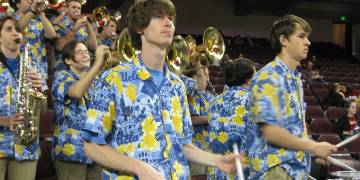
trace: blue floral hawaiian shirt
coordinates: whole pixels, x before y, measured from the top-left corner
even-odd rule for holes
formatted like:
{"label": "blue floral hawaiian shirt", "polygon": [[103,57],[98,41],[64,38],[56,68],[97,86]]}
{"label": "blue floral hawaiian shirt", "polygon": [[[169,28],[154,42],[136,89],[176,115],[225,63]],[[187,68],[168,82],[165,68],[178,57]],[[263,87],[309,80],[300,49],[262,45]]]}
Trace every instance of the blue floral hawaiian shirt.
{"label": "blue floral hawaiian shirt", "polygon": [[[87,105],[91,102],[93,90],[93,86],[92,85],[81,99],[76,99],[68,97],[68,92],[71,85],[80,79],[80,77],[70,70],[63,70],[58,72],[55,78],[53,86],[54,108],[55,113],[54,126],[54,136],[52,144],[52,155],[54,159],[62,160],[67,161],[74,161],[87,164],[92,163],[92,160],[85,156],[84,151],[83,144],[83,140],[80,136],[80,133],[84,125],[87,118]],[[96,79],[92,82],[95,83]]]}
{"label": "blue floral hawaiian shirt", "polygon": [[[274,125],[284,128],[293,135],[302,138],[307,138],[307,134],[305,126],[305,115],[303,96],[303,90],[300,71],[294,70],[290,70],[278,57],[268,64],[259,71],[255,75],[251,82],[250,90],[250,109],[252,120],[254,124],[263,123]],[[287,149],[278,147],[267,142],[261,135],[260,126],[256,126],[254,133],[254,138],[249,148],[249,154],[251,171],[250,175],[252,179],[260,179],[270,168],[278,165],[287,171],[288,175],[296,179],[306,179],[310,170],[310,154],[307,152]]]}
{"label": "blue floral hawaiian shirt", "polygon": [[[22,38],[27,42],[29,50],[29,54],[31,58],[39,64],[41,69],[38,70],[41,72],[43,78],[46,79],[48,78],[48,73],[47,61],[45,43],[46,39],[45,38],[45,30],[39,16],[36,17],[29,20],[28,26],[24,29]],[[18,20],[21,18],[18,12],[17,11],[14,15],[15,19]],[[24,48],[24,45],[22,45],[21,50],[25,49]]]}
{"label": "blue floral hawaiian shirt", "polygon": [[[94,97],[94,100],[88,112],[88,119],[84,129],[87,135],[83,135],[85,139],[101,144],[107,144],[118,152],[122,154],[145,162],[156,169],[166,177],[170,179],[189,179],[189,170],[187,161],[182,150],[184,145],[191,143],[192,132],[192,128],[186,95],[185,87],[181,79],[174,74],[170,72],[167,66],[164,67],[164,83],[158,88],[155,84],[151,75],[146,68],[143,61],[136,57],[132,62],[122,64],[111,69],[105,72],[96,87],[97,92]],[[138,177],[127,176],[113,170],[103,169],[103,179],[119,179],[123,178],[134,179]]]}
{"label": "blue floral hawaiian shirt", "polygon": [[[209,112],[210,126],[209,133],[210,139],[209,146],[213,153],[220,154],[227,154],[233,152],[233,144],[237,142],[239,152],[243,154],[245,158],[245,163],[249,164],[246,155],[248,146],[248,142],[252,140],[254,126],[250,120],[249,103],[248,91],[245,87],[237,86],[231,87],[216,98],[210,106],[210,114]],[[213,172],[209,171],[208,175],[208,179],[221,180],[226,180],[226,174],[221,171],[217,168],[214,168]],[[244,169],[244,174],[246,178],[249,174],[249,168]],[[236,177],[230,176],[232,180]]]}
{"label": "blue floral hawaiian shirt", "polygon": [[[0,126],[0,158],[14,158],[17,160],[34,160],[38,159],[40,155],[39,140],[38,140],[29,146],[20,145],[14,143],[14,136],[13,132],[9,130],[9,127]],[[16,77],[13,76],[7,66],[1,63],[0,64],[0,116],[6,117],[10,117],[12,115],[16,113],[17,94],[18,88],[18,84],[17,80],[19,75],[19,71],[14,72],[16,75]],[[38,64],[34,61],[32,61],[32,66],[35,67],[40,68]],[[47,89],[45,83],[43,88]]]}
{"label": "blue floral hawaiian shirt", "polygon": [[[54,28],[56,32],[59,36],[59,38],[61,38],[67,35],[72,29],[75,25],[75,22],[71,21],[68,16],[64,16],[60,21],[58,24],[54,25]],[[59,71],[65,69],[66,69],[66,65],[63,62],[61,51],[59,51],[55,49],[55,60],[54,69],[55,71]],[[74,39],[78,39],[77,40],[86,42],[88,38],[88,33],[86,27],[81,27],[76,33]]]}
{"label": "blue floral hawaiian shirt", "polygon": [[112,43],[113,45],[113,40],[110,38],[100,38],[98,37],[99,44],[98,42],[98,44],[104,45],[110,47],[111,47]]}

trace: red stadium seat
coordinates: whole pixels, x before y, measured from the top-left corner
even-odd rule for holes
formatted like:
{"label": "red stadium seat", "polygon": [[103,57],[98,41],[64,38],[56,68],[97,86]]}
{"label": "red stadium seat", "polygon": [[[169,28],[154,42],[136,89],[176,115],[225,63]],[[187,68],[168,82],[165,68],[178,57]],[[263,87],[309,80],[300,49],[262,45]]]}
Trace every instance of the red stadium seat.
{"label": "red stadium seat", "polygon": [[325,112],[326,117],[332,122],[334,122],[338,119],[339,119],[345,115],[346,111],[344,108],[336,107],[329,107]]}
{"label": "red stadium seat", "polygon": [[314,118],[310,124],[310,129],[311,133],[317,134],[326,133],[333,133],[333,127],[332,123],[325,118],[316,118],[315,120]]}

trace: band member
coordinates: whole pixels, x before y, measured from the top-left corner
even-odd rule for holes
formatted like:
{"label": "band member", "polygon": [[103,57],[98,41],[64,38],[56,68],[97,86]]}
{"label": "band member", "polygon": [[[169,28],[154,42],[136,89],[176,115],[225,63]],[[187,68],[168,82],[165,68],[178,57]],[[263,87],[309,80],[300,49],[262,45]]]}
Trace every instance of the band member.
{"label": "band member", "polygon": [[250,89],[250,104],[251,120],[256,125],[254,139],[250,145],[249,154],[252,179],[306,179],[310,170],[310,153],[311,153],[321,158],[325,158],[338,149],[335,146],[325,142],[318,143],[307,138],[307,134],[305,126],[305,110],[303,98],[303,88],[301,79],[301,75],[297,68],[302,60],[307,57],[310,44],[308,37],[311,31],[311,27],[305,20],[293,15],[286,15],[275,21],[272,28],[270,41],[276,56],[275,60],[271,62],[257,72],[251,82]]}
{"label": "band member", "polygon": [[33,60],[35,60],[39,63],[41,67],[41,71],[44,79],[47,79],[47,75],[48,71],[46,53],[45,42],[45,38],[52,39],[57,37],[56,33],[52,25],[45,15],[44,11],[45,9],[44,4],[44,0],[16,0],[16,4],[17,10],[15,13],[15,19],[18,20],[19,27],[23,34],[23,39],[28,43],[31,50],[30,54]]}
{"label": "band member", "polygon": [[87,118],[87,106],[91,100],[91,86],[103,66],[105,53],[109,52],[109,48],[105,46],[99,46],[96,51],[96,56],[95,61],[90,69],[90,59],[89,52],[85,44],[85,43],[75,40],[68,43],[63,49],[64,64],[67,66],[67,69],[59,71],[54,81],[53,90],[55,118],[54,125],[54,135],[52,153],[55,167],[59,180],[72,180],[101,179],[101,169],[100,165],[96,164],[89,158],[85,156],[83,146],[83,141],[80,136],[80,132]]}
{"label": "band member", "polygon": [[[19,84],[18,83],[20,67],[19,67],[20,57],[21,36],[15,26],[16,20],[11,17],[6,17],[0,20],[0,46],[1,50],[0,57],[0,132],[0,179],[6,179],[4,178],[15,180],[34,180],[35,176],[37,163],[40,153],[39,142],[38,140],[32,144],[28,146],[17,144],[14,141],[15,134],[10,129],[10,127],[24,123],[24,114],[17,112],[17,100]],[[25,78],[28,78],[32,84],[32,88],[37,89],[41,89],[45,84],[39,73],[33,70],[25,72]],[[32,67],[39,68],[38,64],[33,61],[32,63]],[[44,102],[41,109],[45,112],[46,108],[46,102]]]}
{"label": "band member", "polygon": [[209,166],[215,166],[224,171],[230,173],[235,169],[235,158],[241,158],[235,155],[222,156],[202,151],[195,146],[191,144],[192,130],[184,84],[181,79],[169,70],[165,63],[166,48],[171,44],[175,28],[174,24],[175,18],[175,8],[171,2],[166,0],[149,0],[136,3],[130,7],[128,14],[129,29],[134,45],[142,50],[140,55],[127,64],[120,65],[104,73],[96,87],[97,92],[91,107],[88,111],[88,116],[82,137],[88,141],[85,145],[85,153],[90,157],[104,166],[103,173],[103,179],[131,178],[146,179],[189,179],[189,171],[187,161],[194,162]]}
{"label": "band member", "polygon": [[98,29],[99,33],[98,38],[99,44],[105,45],[113,48],[113,46],[112,46],[114,41],[117,36],[117,35],[116,31],[118,26],[117,23],[116,19],[112,18],[110,18],[105,24],[104,26]]}
{"label": "band member", "polygon": [[59,23],[55,25],[55,29],[59,37],[55,44],[57,52],[55,50],[56,56],[54,70],[56,71],[67,68],[63,62],[60,52],[67,43],[74,39],[85,42],[87,47],[91,50],[95,50],[97,47],[97,40],[96,35],[93,29],[86,16],[81,16],[81,0],[67,0],[66,3],[67,9],[66,14]]}
{"label": "band member", "polygon": [[[209,146],[213,153],[226,154],[233,151],[232,148],[235,142],[238,146],[239,152],[246,154],[247,146],[252,139],[253,129],[254,127],[251,122],[250,118],[249,105],[248,88],[251,79],[256,70],[254,64],[250,59],[240,58],[224,66],[225,83],[229,89],[225,91],[214,100],[210,106],[210,111],[209,115],[210,123],[209,134],[210,138]],[[209,172],[208,179],[221,180],[226,180],[226,174],[215,168],[213,172]],[[248,168],[243,170],[246,172],[245,177],[249,176]]]}
{"label": "band member", "polygon": [[[187,94],[188,101],[189,107],[189,111],[194,132],[192,139],[192,143],[199,148],[205,151],[208,151],[208,124],[209,122],[208,117],[209,103],[214,99],[214,95],[207,91],[206,88],[208,79],[209,79],[207,67],[201,66],[200,61],[196,61],[195,68],[191,65],[185,73],[187,77],[183,77],[185,76],[181,74],[181,78],[184,82]],[[189,163],[190,171],[191,176],[206,175],[206,166],[195,164],[197,163]],[[205,86],[201,89],[197,89],[203,85]],[[191,77],[191,79],[188,78]]]}

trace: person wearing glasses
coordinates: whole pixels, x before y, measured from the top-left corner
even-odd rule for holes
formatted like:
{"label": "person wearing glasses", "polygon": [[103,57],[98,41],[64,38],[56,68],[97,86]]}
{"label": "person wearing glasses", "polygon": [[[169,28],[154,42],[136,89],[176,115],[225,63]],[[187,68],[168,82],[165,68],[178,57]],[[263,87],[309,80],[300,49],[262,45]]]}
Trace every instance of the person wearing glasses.
{"label": "person wearing glasses", "polygon": [[89,22],[87,16],[81,15],[81,9],[82,7],[81,0],[65,0],[67,9],[66,14],[58,23],[54,25],[55,30],[59,37],[55,43],[55,57],[56,55],[54,67],[56,72],[65,68],[66,65],[62,63],[62,59],[60,51],[61,51],[67,43],[74,39],[81,41],[83,41],[90,50],[95,50],[98,45],[96,35],[91,24]]}
{"label": "person wearing glasses", "polygon": [[68,67],[65,69],[58,72],[54,80],[53,91],[55,117],[54,126],[54,137],[52,145],[52,156],[54,160],[54,164],[59,180],[70,180],[101,179],[101,169],[99,165],[92,162],[92,160],[85,156],[83,148],[83,142],[80,136],[80,132],[86,120],[87,110],[87,106],[91,99],[91,85],[96,79],[97,75],[103,66],[104,62],[104,54],[108,52],[109,48],[105,46],[99,46],[96,51],[95,60],[92,66],[90,67],[90,53],[84,42],[74,40],[65,45],[63,50],[64,64]]}

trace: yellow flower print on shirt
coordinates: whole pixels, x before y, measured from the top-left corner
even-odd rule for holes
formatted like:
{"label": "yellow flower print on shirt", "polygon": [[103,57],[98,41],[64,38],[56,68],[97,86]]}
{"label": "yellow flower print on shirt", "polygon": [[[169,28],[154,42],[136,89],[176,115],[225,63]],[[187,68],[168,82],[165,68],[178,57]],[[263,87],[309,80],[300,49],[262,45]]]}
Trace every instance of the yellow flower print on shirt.
{"label": "yellow flower print on shirt", "polygon": [[134,180],[134,177],[130,176],[118,176],[117,175],[116,180]]}
{"label": "yellow flower print on shirt", "polygon": [[38,30],[42,30],[43,28],[43,24],[40,22],[37,23],[37,28]]}
{"label": "yellow flower print on shirt", "polygon": [[110,84],[114,84],[117,88],[118,92],[121,93],[123,92],[123,86],[121,77],[117,74],[119,73],[113,72],[111,72],[105,79],[105,81],[109,83]]}
{"label": "yellow flower print on shirt", "polygon": [[21,155],[23,154],[23,146],[16,144],[15,145],[15,150],[16,154]]}
{"label": "yellow flower print on shirt", "polygon": [[6,100],[5,100],[7,105],[10,105],[11,104],[11,100],[13,93],[13,89],[11,85],[8,85],[6,88]]}
{"label": "yellow flower print on shirt", "polygon": [[137,73],[141,80],[146,80],[147,79],[151,76],[149,72],[143,69],[139,70],[138,69]]}
{"label": "yellow flower print on shirt", "polygon": [[227,117],[220,117],[219,119],[219,123],[224,123],[222,124],[227,123],[228,120]]}
{"label": "yellow flower print on shirt", "polygon": [[136,87],[134,84],[129,84],[126,89],[126,94],[129,99],[133,102],[135,102],[137,96],[137,92]]}
{"label": "yellow flower print on shirt", "polygon": [[178,179],[177,176],[181,176],[183,172],[182,167],[182,165],[177,161],[176,160],[173,166],[173,167],[175,171],[176,172],[172,172],[175,174],[172,174],[173,179],[176,178],[174,179]]}
{"label": "yellow flower print on shirt", "polygon": [[105,113],[105,114],[102,119],[102,121],[105,132],[110,132],[112,128],[112,120],[109,112]]}
{"label": "yellow flower print on shirt", "polygon": [[76,136],[78,133],[78,131],[74,129],[70,128],[68,128],[67,130],[66,128],[66,132],[65,130],[66,134],[68,134],[74,136]]}
{"label": "yellow flower print on shirt", "polygon": [[135,146],[131,143],[127,144],[119,145],[116,149],[119,153],[126,154],[127,154],[131,153],[135,151]]}
{"label": "yellow flower print on shirt", "polygon": [[255,170],[258,171],[262,168],[261,161],[259,158],[256,158],[252,159],[252,165]]}
{"label": "yellow flower print on shirt", "polygon": [[147,134],[155,135],[157,131],[158,127],[158,125],[157,125],[155,120],[154,122],[153,116],[150,115],[150,116],[145,119],[142,123],[141,126],[142,124],[142,131]]}
{"label": "yellow flower print on shirt", "polygon": [[75,149],[73,145],[68,143],[66,143],[63,148],[62,151],[65,155],[70,156],[71,156],[75,153]]}
{"label": "yellow flower print on shirt", "polygon": [[97,112],[96,109],[88,109],[87,116],[89,120],[95,120],[97,116]]}
{"label": "yellow flower print on shirt", "polygon": [[302,161],[304,157],[304,152],[302,151],[297,151],[296,156],[296,157],[299,162],[303,162]]}
{"label": "yellow flower print on shirt", "polygon": [[62,149],[60,145],[56,145],[55,149],[55,153],[56,155],[60,154]]}
{"label": "yellow flower print on shirt", "polygon": [[227,136],[226,132],[222,132],[224,131],[220,132],[218,138],[217,136],[218,141],[224,144],[228,139],[228,134]]}
{"label": "yellow flower print on shirt", "polygon": [[235,117],[233,118],[233,122],[239,126],[242,126],[243,124],[243,117],[245,116],[246,112],[246,110],[244,106],[238,106],[237,108],[236,106],[235,113]]}
{"label": "yellow flower print on shirt", "polygon": [[262,71],[259,75],[257,79],[257,81],[265,80],[269,79],[269,73],[265,71]]}
{"label": "yellow flower print on shirt", "polygon": [[155,150],[159,146],[159,142],[156,140],[155,135],[148,134],[144,134],[142,138],[142,140],[140,144],[140,147],[146,150],[151,151]]}
{"label": "yellow flower print on shirt", "polygon": [[280,164],[280,160],[278,156],[279,155],[273,154],[269,154],[267,157],[267,162],[269,167],[270,167]]}

